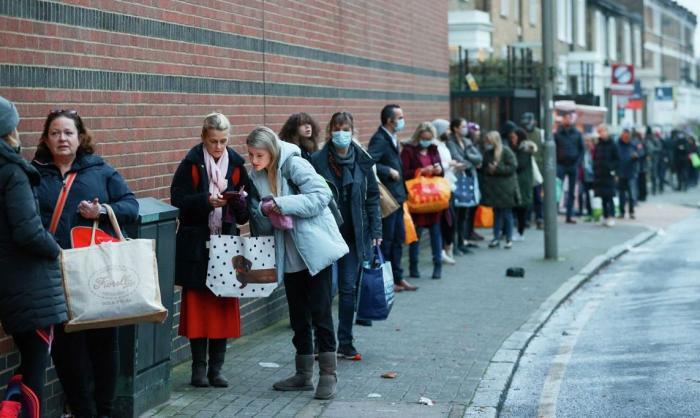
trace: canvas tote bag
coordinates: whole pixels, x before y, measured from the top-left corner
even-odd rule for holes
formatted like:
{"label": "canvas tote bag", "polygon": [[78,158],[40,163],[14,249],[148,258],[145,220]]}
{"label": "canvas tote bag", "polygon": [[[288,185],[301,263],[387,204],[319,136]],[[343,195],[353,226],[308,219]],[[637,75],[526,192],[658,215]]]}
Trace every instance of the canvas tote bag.
{"label": "canvas tote bag", "polygon": [[61,250],[60,261],[69,320],[65,325],[66,332],[103,328],[147,322],[162,323],[167,316],[167,309],[162,305],[159,284],[158,269],[155,252],[155,241],[146,239],[125,239],[111,207],[104,205],[107,209],[108,216],[119,241],[95,244],[95,233],[99,221],[94,221],[92,236],[88,247]]}

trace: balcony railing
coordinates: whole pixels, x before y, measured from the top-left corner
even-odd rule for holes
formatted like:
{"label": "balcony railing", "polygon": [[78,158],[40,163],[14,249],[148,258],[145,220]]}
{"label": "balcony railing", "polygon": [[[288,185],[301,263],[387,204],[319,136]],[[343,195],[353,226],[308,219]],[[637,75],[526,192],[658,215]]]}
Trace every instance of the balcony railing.
{"label": "balcony railing", "polygon": [[452,91],[465,91],[470,89],[465,77],[470,73],[474,78],[480,90],[526,89],[538,89],[540,85],[539,81],[541,68],[541,64],[533,60],[532,50],[528,48],[518,48],[510,46],[507,49],[507,57],[503,59],[488,59],[480,62],[472,58],[467,50],[459,49],[459,60],[450,65],[450,86]]}

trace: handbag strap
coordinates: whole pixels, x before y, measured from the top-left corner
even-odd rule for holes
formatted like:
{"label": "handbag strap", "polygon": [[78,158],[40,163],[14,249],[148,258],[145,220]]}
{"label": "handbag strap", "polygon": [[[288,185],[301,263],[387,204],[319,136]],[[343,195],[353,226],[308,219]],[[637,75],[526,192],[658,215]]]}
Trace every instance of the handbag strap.
{"label": "handbag strap", "polygon": [[64,184],[59,194],[53,214],[51,220],[49,228],[49,233],[55,234],[61,216],[67,199],[68,194],[77,175],[78,174],[74,172],[67,175]]}
{"label": "handbag strap", "polygon": [[372,262],[374,263],[378,263],[378,266],[382,266],[385,262],[385,260],[383,254],[379,245],[375,245],[373,249],[373,258]]}

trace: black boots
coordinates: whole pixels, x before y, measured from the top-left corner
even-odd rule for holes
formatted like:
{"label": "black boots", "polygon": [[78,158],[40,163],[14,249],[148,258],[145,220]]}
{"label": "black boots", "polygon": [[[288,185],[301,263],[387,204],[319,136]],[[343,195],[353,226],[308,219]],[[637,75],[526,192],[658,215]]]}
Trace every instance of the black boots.
{"label": "black boots", "polygon": [[226,378],[220,373],[225,360],[226,346],[226,339],[209,339],[209,357],[207,377],[210,385],[212,386],[221,388],[228,387],[229,384]]}
{"label": "black boots", "polygon": [[[228,387],[228,382],[225,377],[220,373],[225,360],[226,346],[226,339],[212,339],[200,338],[190,340],[190,344],[192,355],[192,368],[191,385],[197,387],[206,387],[210,386],[219,387]],[[207,350],[209,354],[208,369],[207,371]]]}
{"label": "black boots", "polygon": [[207,355],[207,338],[199,338],[197,339],[190,339],[190,345],[192,356],[192,368],[191,385],[197,387],[205,387],[209,386],[206,376],[207,362],[206,363]]}

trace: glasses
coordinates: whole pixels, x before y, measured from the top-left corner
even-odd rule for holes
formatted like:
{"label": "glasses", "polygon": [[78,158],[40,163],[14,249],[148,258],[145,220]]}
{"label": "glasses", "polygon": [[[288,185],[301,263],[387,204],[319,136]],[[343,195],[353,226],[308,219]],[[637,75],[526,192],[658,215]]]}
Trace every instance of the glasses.
{"label": "glasses", "polygon": [[77,116],[78,114],[77,110],[69,109],[55,109],[50,112],[48,116],[50,116],[60,114],[64,114],[72,116]]}

